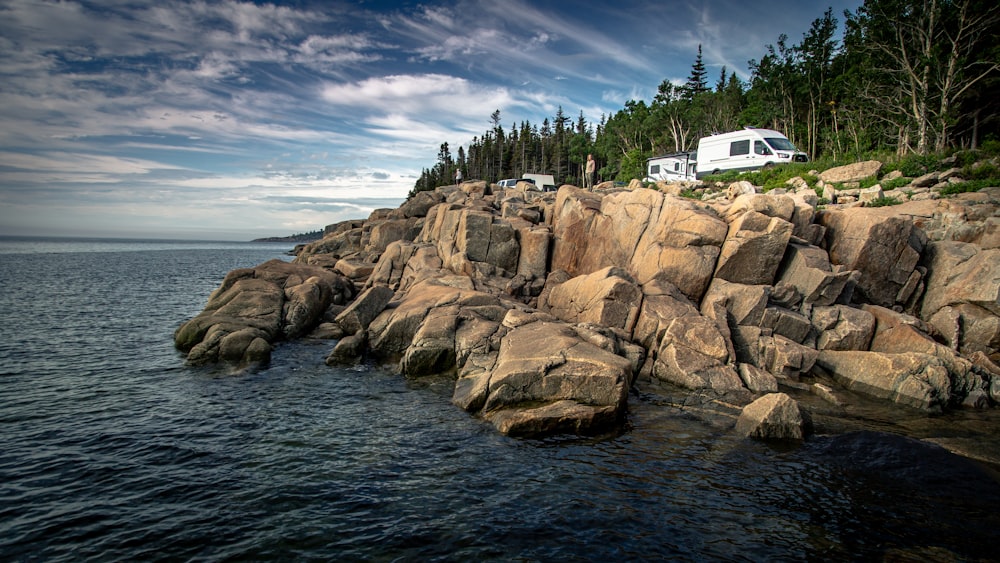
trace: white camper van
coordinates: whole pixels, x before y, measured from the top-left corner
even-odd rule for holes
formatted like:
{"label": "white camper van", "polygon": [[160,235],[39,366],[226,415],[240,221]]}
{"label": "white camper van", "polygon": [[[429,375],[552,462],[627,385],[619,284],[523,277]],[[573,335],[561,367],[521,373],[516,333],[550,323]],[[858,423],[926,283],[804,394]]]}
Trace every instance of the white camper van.
{"label": "white camper van", "polygon": [[747,128],[737,131],[704,137],[699,140],[697,152],[697,177],[701,178],[706,175],[723,173],[731,170],[742,171],[750,171],[785,163],[796,162],[808,162],[808,156],[797,149],[786,136],[776,131],[765,129]]}
{"label": "white camper van", "polygon": [[654,157],[647,159],[647,173],[646,182],[695,180],[696,174],[696,152],[680,152]]}
{"label": "white camper van", "polygon": [[554,178],[552,175],[544,174],[537,174],[527,173],[522,176],[523,178],[533,180],[536,186],[541,190],[547,192],[552,191],[556,191],[556,187]]}

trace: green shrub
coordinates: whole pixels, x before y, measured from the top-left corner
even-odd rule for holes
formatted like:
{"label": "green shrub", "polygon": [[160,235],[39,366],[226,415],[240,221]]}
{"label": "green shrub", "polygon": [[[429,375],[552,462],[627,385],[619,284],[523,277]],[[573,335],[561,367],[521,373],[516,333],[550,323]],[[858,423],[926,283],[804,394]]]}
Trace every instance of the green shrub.
{"label": "green shrub", "polygon": [[981,158],[980,150],[963,150],[957,152],[953,155],[955,158],[954,166],[960,168],[966,168],[973,164]]}
{"label": "green shrub", "polygon": [[979,149],[985,157],[1000,156],[1000,139],[990,139],[982,142]]}
{"label": "green shrub", "polygon": [[918,177],[941,168],[941,159],[939,155],[919,155],[915,154],[906,156],[900,161],[895,169],[899,170],[904,176],[911,177]]}
{"label": "green shrub", "polygon": [[975,192],[988,187],[995,187],[1000,185],[1000,180],[994,178],[992,179],[986,179],[974,180],[950,184],[939,191],[940,195],[944,196],[962,193]]}
{"label": "green shrub", "polygon": [[984,162],[977,166],[971,164],[962,168],[961,177],[967,180],[985,180],[989,179],[1000,180],[1000,169],[994,164],[990,162]]}
{"label": "green shrub", "polygon": [[913,179],[906,177],[900,177],[893,179],[884,181],[881,185],[883,190],[888,191],[900,188],[909,184]]}
{"label": "green shrub", "polygon": [[869,177],[865,178],[858,182],[858,188],[863,189],[869,188],[879,183],[878,178],[874,176]]}
{"label": "green shrub", "polygon": [[864,204],[868,207],[880,207],[897,205],[901,203],[900,201],[893,197],[881,197]]}

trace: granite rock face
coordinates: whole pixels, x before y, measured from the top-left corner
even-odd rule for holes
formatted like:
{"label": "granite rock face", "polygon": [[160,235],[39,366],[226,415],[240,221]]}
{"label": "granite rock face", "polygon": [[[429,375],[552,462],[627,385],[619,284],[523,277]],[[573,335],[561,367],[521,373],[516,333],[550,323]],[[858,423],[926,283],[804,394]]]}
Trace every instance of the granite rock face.
{"label": "granite rock face", "polygon": [[[591,191],[564,184],[556,193],[470,181],[417,194],[397,209],[377,210],[367,219],[328,226],[325,238],[303,247],[292,264],[274,262],[230,273],[199,315],[176,330],[175,342],[192,363],[220,362],[249,365],[267,362],[274,342],[306,335],[322,322],[322,333],[341,336],[326,361],[334,366],[364,358],[392,366],[405,377],[446,376],[454,381],[453,403],[508,434],[597,433],[616,430],[624,419],[630,389],[639,382],[652,382],[744,410],[736,429],[749,437],[801,439],[808,431],[808,414],[778,389],[821,389],[840,406],[845,400],[835,386],[933,413],[958,407],[990,407],[1000,398],[1000,256],[994,238],[1000,189],[946,203],[920,200],[884,209],[832,205],[819,211],[817,195],[801,181],[770,193],[739,183],[699,202],[635,184],[624,190],[607,183]],[[834,195],[843,182],[877,173],[880,163],[863,163],[853,168],[826,172],[827,189]]]}
{"label": "granite rock face", "polygon": [[175,334],[175,345],[187,354],[187,362],[194,364],[224,362],[242,366],[268,362],[272,346],[275,341],[303,336],[317,326],[330,305],[345,303],[354,297],[354,285],[344,277],[319,267],[302,264],[291,264],[278,260],[273,260],[252,268],[234,270],[227,275],[220,286],[212,295],[201,313],[178,328]]}

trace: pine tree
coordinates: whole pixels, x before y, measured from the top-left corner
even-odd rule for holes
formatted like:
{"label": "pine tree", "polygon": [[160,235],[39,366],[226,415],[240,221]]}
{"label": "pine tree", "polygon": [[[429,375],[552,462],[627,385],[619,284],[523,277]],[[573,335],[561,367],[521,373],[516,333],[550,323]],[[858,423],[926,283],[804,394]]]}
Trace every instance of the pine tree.
{"label": "pine tree", "polygon": [[685,99],[691,100],[697,95],[708,91],[707,80],[707,71],[702,59],[702,47],[699,43],[696,59],[692,67],[691,74],[682,89]]}

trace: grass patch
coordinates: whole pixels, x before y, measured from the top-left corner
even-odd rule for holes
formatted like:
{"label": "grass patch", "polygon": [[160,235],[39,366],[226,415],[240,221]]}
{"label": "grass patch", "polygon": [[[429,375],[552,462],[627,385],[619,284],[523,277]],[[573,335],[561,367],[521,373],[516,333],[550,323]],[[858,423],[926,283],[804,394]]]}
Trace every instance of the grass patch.
{"label": "grass patch", "polygon": [[811,187],[815,187],[819,178],[808,172],[817,169],[816,163],[809,163],[791,163],[751,172],[743,173],[732,171],[717,175],[707,175],[702,180],[706,182],[724,182],[747,181],[756,186],[760,186],[766,192],[778,188],[787,188],[787,181],[795,177],[800,177]]}
{"label": "grass patch", "polygon": [[889,191],[893,190],[909,185],[912,179],[907,177],[900,177],[882,182],[882,189],[885,191]]}
{"label": "grass patch", "polygon": [[950,184],[939,191],[940,195],[945,196],[963,193],[976,192],[984,188],[1000,186],[1000,179],[993,178],[991,179],[975,180]]}
{"label": "grass patch", "polygon": [[902,202],[893,197],[881,197],[870,201],[865,204],[866,207],[881,207],[898,205]]}

